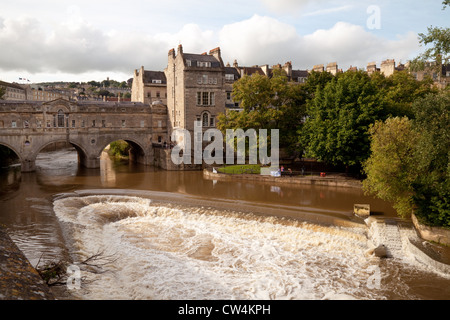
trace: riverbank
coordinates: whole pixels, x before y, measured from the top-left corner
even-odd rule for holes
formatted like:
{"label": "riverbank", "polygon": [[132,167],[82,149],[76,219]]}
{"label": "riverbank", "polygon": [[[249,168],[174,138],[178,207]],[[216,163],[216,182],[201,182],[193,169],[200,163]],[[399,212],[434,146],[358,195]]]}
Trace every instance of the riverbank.
{"label": "riverbank", "polygon": [[0,225],[0,300],[53,300],[54,297],[49,288],[44,282],[37,272],[32,266],[25,256],[9,236],[4,228]]}
{"label": "riverbank", "polygon": [[362,187],[362,183],[359,179],[352,178],[337,174],[330,174],[323,176],[301,175],[284,175],[276,177],[271,175],[251,174],[232,174],[213,172],[212,169],[203,169],[203,177],[210,180],[215,180],[228,181],[237,180],[254,181],[281,184],[315,185],[337,187],[360,188]]}

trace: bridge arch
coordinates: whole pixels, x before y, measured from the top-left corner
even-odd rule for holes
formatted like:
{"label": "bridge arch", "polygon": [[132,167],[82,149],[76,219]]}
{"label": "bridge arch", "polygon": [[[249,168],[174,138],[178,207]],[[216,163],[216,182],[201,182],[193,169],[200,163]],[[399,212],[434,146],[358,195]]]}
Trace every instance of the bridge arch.
{"label": "bridge arch", "polygon": [[141,142],[135,139],[131,139],[127,137],[121,138],[115,137],[107,140],[108,142],[100,144],[100,148],[98,151],[97,156],[99,157],[106,147],[113,142],[122,140],[126,142],[130,145],[129,158],[130,161],[144,164],[148,164],[148,159],[146,159],[150,157],[150,150],[148,150],[143,146]]}
{"label": "bridge arch", "polygon": [[21,163],[23,161],[21,153],[19,152],[12,146],[7,143],[0,141],[0,146],[6,147],[7,148],[11,150],[16,156]]}
{"label": "bridge arch", "polygon": [[53,139],[55,140],[46,141],[36,149],[36,152],[32,155],[31,159],[35,162],[38,155],[40,153],[47,147],[53,144],[64,142],[69,144],[74,147],[77,152],[78,158],[78,163],[85,166],[86,160],[88,159],[88,155],[85,149],[79,144],[75,142],[71,141],[67,141],[67,139]]}

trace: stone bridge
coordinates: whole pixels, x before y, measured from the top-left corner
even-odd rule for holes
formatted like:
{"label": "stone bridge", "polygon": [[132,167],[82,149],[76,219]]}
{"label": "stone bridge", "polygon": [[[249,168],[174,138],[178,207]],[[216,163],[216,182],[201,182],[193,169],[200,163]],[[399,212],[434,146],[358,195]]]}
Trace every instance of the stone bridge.
{"label": "stone bridge", "polygon": [[105,147],[112,142],[118,140],[125,140],[131,145],[130,158],[135,162],[151,165],[156,162],[154,147],[167,142],[167,107],[161,104],[154,104],[150,105],[136,102],[74,102],[62,99],[58,99],[50,102],[10,101],[0,101],[0,144],[13,150],[20,160],[22,172],[30,172],[35,170],[35,160],[40,151],[53,143],[66,142],[74,146],[78,153],[79,163],[88,168],[98,168],[100,164],[100,156]]}

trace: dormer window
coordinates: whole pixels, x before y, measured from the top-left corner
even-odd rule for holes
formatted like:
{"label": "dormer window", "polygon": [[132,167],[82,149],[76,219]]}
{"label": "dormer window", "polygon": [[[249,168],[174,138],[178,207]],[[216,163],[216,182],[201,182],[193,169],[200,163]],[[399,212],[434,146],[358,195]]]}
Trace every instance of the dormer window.
{"label": "dormer window", "polygon": [[197,67],[211,67],[211,62],[209,62],[197,61]]}
{"label": "dormer window", "polygon": [[161,84],[162,82],[162,80],[154,79],[152,81],[153,84]]}

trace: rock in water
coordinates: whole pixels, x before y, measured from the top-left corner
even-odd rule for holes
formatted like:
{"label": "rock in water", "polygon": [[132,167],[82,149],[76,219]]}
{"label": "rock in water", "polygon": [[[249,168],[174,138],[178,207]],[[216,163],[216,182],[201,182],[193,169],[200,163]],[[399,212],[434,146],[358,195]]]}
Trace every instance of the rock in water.
{"label": "rock in water", "polygon": [[379,257],[380,258],[387,258],[388,256],[388,254],[386,246],[382,244],[379,245],[379,246],[375,248],[373,252],[375,256]]}

